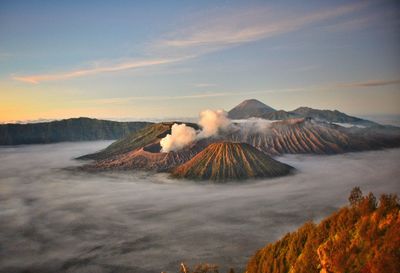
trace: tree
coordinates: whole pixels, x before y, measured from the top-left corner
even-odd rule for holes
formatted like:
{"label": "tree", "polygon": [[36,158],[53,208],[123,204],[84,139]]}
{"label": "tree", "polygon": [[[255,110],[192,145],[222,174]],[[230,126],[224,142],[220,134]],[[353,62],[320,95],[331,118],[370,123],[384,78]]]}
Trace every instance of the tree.
{"label": "tree", "polygon": [[361,189],[358,187],[354,187],[352,190],[348,199],[351,206],[354,206],[358,204],[362,201],[363,197]]}

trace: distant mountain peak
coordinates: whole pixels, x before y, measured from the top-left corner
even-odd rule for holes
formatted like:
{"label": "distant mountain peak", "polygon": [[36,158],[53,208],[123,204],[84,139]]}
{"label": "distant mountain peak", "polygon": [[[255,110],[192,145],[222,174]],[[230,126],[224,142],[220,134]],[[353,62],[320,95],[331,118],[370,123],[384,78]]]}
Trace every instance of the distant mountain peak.
{"label": "distant mountain peak", "polygon": [[276,111],[273,108],[256,99],[247,99],[236,106],[229,111],[228,114],[231,119],[246,119],[252,117],[261,117],[265,114]]}

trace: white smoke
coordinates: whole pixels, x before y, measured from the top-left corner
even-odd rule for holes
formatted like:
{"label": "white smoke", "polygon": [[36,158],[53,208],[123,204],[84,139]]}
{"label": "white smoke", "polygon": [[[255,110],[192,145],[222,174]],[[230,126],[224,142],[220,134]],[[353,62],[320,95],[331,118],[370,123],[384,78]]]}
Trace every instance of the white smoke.
{"label": "white smoke", "polygon": [[162,148],[161,151],[164,152],[176,151],[181,149],[190,144],[196,139],[197,134],[194,128],[190,127],[185,124],[176,124],[176,123],[172,125],[171,130],[171,134],[169,134],[160,141],[160,144]]}
{"label": "white smoke", "polygon": [[228,129],[231,124],[231,120],[227,116],[227,112],[223,110],[216,110],[216,111],[207,109],[201,112],[199,116],[199,124],[202,128],[201,130],[196,132],[196,130],[190,127],[185,124],[173,124],[171,130],[171,134],[169,134],[160,141],[161,149],[162,152],[166,152],[177,151],[200,139],[211,137],[217,135],[221,131]]}
{"label": "white smoke", "polygon": [[223,110],[218,110],[214,111],[209,109],[202,111],[200,114],[199,124],[202,128],[202,131],[199,133],[198,138],[207,138],[218,134],[220,130],[225,130],[231,125],[231,121],[227,116],[227,112]]}
{"label": "white smoke", "polygon": [[273,123],[278,122],[276,121],[268,120],[260,118],[248,118],[250,119],[232,120],[233,124],[234,123],[235,127],[239,129],[244,133],[267,133],[271,127]]}

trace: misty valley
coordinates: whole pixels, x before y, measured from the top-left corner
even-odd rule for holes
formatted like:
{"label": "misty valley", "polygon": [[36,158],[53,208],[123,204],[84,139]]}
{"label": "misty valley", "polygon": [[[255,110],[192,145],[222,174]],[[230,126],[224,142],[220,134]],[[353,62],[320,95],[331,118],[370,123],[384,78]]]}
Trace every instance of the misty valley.
{"label": "misty valley", "polygon": [[0,0],[0,273],[400,273],[400,0],[261,1],[257,0],[165,1],[39,1]]}
{"label": "misty valley", "polygon": [[207,273],[238,272],[256,273],[277,272],[341,272],[351,267],[357,272],[396,272],[400,214],[397,196],[399,192],[400,128],[347,115],[342,112],[301,107],[293,111],[276,110],[255,99],[244,101],[229,111],[208,109],[201,111],[197,122],[168,121],[162,122],[115,122],[83,118],[32,124],[0,124],[0,142],[7,145],[0,146],[0,272],[160,272]]}
{"label": "misty valley", "polygon": [[296,174],[277,178],[252,180],[247,183],[208,184],[170,178],[166,173],[117,171],[95,173],[76,171],[75,167],[85,164],[73,158],[103,149],[109,145],[110,141],[86,142],[0,147],[0,207],[1,214],[0,231],[0,272],[177,272],[181,262],[193,265],[206,262],[220,265],[221,273],[232,267],[237,272],[243,272],[249,259],[257,250],[310,220],[319,221],[346,203],[349,192],[355,186],[360,186],[365,192],[384,193],[399,193],[399,171],[400,149],[393,149],[326,156],[322,155],[284,155],[276,159],[296,168]]}

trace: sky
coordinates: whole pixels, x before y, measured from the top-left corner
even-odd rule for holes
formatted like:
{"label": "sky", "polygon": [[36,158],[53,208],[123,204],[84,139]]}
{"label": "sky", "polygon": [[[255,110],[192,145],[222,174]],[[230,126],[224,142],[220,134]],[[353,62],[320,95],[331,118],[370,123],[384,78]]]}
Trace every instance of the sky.
{"label": "sky", "polygon": [[322,109],[335,109],[354,115],[400,115],[400,3],[396,1],[269,1],[39,1],[0,0],[0,122],[46,119],[58,119],[84,116],[98,118],[141,120],[159,118],[194,117],[203,109],[230,109],[245,99],[255,98],[276,109],[292,110],[302,105]]}

